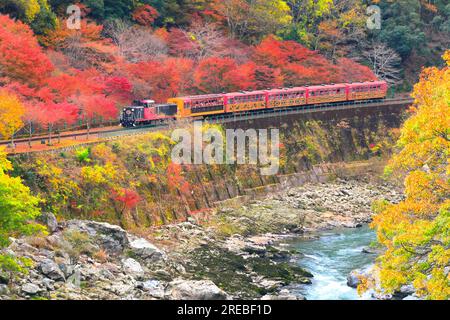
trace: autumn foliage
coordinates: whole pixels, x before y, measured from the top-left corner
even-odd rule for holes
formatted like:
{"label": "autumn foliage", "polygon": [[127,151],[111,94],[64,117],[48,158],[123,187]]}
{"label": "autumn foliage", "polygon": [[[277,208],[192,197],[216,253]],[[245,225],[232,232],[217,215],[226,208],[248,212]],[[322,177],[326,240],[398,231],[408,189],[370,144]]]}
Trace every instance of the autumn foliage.
{"label": "autumn foliage", "polygon": [[[119,108],[135,99],[151,98],[161,103],[174,96],[272,88],[284,86],[338,82],[373,80],[374,76],[370,69],[347,59],[340,59],[334,64],[315,51],[310,50],[294,41],[282,41],[273,36],[266,37],[258,44],[250,45],[228,37],[218,24],[207,24],[207,15],[198,16],[190,29],[170,28],[148,29],[159,16],[157,9],[148,5],[141,5],[132,14],[132,18],[138,25],[133,27],[133,35],[139,35],[138,39],[127,37],[128,27],[106,27],[88,19],[82,19],[81,30],[70,30],[62,20],[52,29],[36,37],[28,25],[0,14],[0,86],[15,95],[25,110],[19,113],[25,129],[57,130],[80,123],[89,127],[98,122],[117,119]],[[132,50],[135,45],[140,54],[126,55],[123,50]],[[84,15],[90,13],[89,8],[83,5]],[[12,135],[3,133],[3,138]]]}
{"label": "autumn foliage", "polygon": [[386,170],[386,174],[393,174],[404,178],[405,200],[397,204],[379,203],[375,206],[379,213],[375,218],[373,224],[378,233],[378,240],[386,249],[379,262],[381,282],[384,289],[391,292],[398,290],[404,285],[412,284],[419,294],[427,298],[448,300],[450,296],[450,274],[448,269],[450,262],[450,167],[449,163],[450,145],[450,51],[444,55],[447,65],[442,69],[428,68],[423,71],[420,81],[414,88],[415,105],[412,111],[413,115],[404,123],[398,144],[399,152],[394,156]]}

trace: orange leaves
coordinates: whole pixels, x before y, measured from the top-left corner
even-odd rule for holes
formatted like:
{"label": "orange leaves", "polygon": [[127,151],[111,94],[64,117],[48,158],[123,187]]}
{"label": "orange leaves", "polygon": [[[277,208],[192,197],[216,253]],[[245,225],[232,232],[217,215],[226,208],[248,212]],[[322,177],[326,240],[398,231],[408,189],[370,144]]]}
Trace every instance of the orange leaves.
{"label": "orange leaves", "polygon": [[153,24],[155,20],[155,19],[159,17],[159,14],[157,10],[153,7],[149,5],[142,5],[135,10],[132,15],[133,20],[137,22],[139,24],[145,26],[149,26]]}
{"label": "orange leaves", "polygon": [[82,18],[80,29],[68,29],[65,21],[59,21],[59,22],[55,30],[51,30],[44,36],[39,39],[46,47],[63,49],[62,48],[68,47],[70,38],[78,38],[81,42],[85,42],[101,41],[102,39],[101,35],[103,28],[103,26],[97,24]]}
{"label": "orange leaves", "polygon": [[167,168],[168,186],[170,191],[173,192],[179,191],[183,194],[188,195],[190,192],[190,185],[185,179],[182,174],[182,170],[181,165],[173,163],[170,163]]}

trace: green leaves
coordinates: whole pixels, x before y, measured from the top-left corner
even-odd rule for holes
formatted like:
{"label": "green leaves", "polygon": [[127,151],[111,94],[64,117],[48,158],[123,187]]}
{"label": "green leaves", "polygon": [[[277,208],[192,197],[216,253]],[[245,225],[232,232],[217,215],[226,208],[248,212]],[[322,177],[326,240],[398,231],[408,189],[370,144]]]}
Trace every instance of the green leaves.
{"label": "green leaves", "polygon": [[[45,233],[45,227],[36,223],[33,221],[40,213],[38,206],[40,200],[30,194],[29,188],[23,185],[20,178],[14,178],[7,175],[6,170],[11,170],[11,164],[6,158],[6,154],[0,149],[0,248],[5,247],[10,244],[9,237],[16,237],[22,235],[30,235],[40,233]],[[9,255],[0,255],[0,269],[13,272],[22,272],[29,265],[29,261],[22,259],[18,259]]]}

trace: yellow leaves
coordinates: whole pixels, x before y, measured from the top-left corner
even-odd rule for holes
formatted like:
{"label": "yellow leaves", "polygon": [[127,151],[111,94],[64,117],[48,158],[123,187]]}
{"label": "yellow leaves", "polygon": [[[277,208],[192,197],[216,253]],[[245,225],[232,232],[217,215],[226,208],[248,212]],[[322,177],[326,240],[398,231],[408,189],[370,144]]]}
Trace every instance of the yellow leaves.
{"label": "yellow leaves", "polygon": [[[425,69],[418,84],[414,87],[415,113],[404,123],[398,145],[401,149],[392,159],[386,171],[405,176],[405,200],[395,205],[377,206],[379,214],[375,217],[372,225],[377,228],[379,242],[386,246],[387,250],[380,258],[380,276],[383,288],[388,291],[395,291],[403,284],[412,283],[419,293],[430,299],[448,299],[450,295],[449,276],[443,271],[450,263],[450,202],[449,156],[450,152],[450,72],[448,66],[442,69],[432,68]],[[443,57],[448,63],[450,59],[450,50]]]}
{"label": "yellow leaves", "polygon": [[450,279],[448,273],[446,276],[443,268],[437,268],[433,270],[431,279],[428,281],[422,281],[421,283],[422,287],[422,291],[425,295],[429,293],[428,299],[439,300],[448,300],[448,297],[450,297]]}
{"label": "yellow leaves", "polygon": [[268,13],[276,19],[281,25],[285,25],[289,24],[292,20],[292,18],[290,15],[290,9],[286,2],[285,1],[277,0],[272,0],[268,1],[261,1],[261,10],[268,9]]}
{"label": "yellow leaves", "polygon": [[0,174],[4,174],[5,172],[13,169],[12,166],[11,162],[7,159],[7,153],[6,153],[4,148],[2,147],[0,147]]}
{"label": "yellow leaves", "polygon": [[92,167],[83,167],[81,170],[81,176],[83,180],[86,184],[98,185],[111,183],[116,175],[114,166],[110,164],[106,164],[105,166],[96,165]]}
{"label": "yellow leaves", "polygon": [[398,288],[403,285],[407,283],[407,279],[403,273],[394,269],[382,268],[379,273],[381,285],[386,291],[388,293],[393,293],[394,289],[394,288]]}
{"label": "yellow leaves", "polygon": [[16,4],[24,13],[26,20],[29,22],[33,21],[36,16],[40,11],[41,10],[40,1],[38,0],[9,0],[9,2],[12,2]]}
{"label": "yellow leaves", "polygon": [[16,96],[10,93],[5,90],[0,90],[0,134],[4,139],[8,139],[18,130],[23,127],[23,123],[21,119],[25,112],[25,108],[20,101]]}
{"label": "yellow leaves", "polygon": [[437,204],[447,197],[450,193],[450,189],[447,181],[443,180],[438,174],[432,173],[427,173],[420,170],[416,170],[409,173],[405,180],[405,193],[407,197],[416,201],[425,201]]}
{"label": "yellow leaves", "polygon": [[111,163],[111,164],[116,162],[117,158],[116,154],[113,153],[110,147],[109,147],[105,144],[99,144],[92,147],[90,153],[93,159],[100,162],[105,163]]}
{"label": "yellow leaves", "polygon": [[297,5],[303,6],[307,6],[306,7],[310,13],[311,14],[315,17],[321,17],[330,13],[334,6],[333,0],[309,0],[305,1],[294,1],[297,2],[301,2],[303,3]]}
{"label": "yellow leaves", "polygon": [[[450,152],[450,69],[447,67],[441,70],[434,68],[425,69],[421,77],[421,81],[415,85],[413,96],[415,99],[415,107],[416,111],[414,115],[406,121],[402,129],[398,145],[402,149],[392,160],[390,164],[392,168],[406,172],[418,169],[425,165],[432,170],[436,170],[441,174],[445,174],[447,169],[444,164],[448,164],[448,159]],[[448,58],[450,50],[443,58]]]}
{"label": "yellow leaves", "polygon": [[443,58],[446,63],[448,65],[446,66],[450,66],[450,50],[448,50],[444,53]]}
{"label": "yellow leaves", "polygon": [[292,22],[292,17],[290,14],[290,9],[286,2],[281,0],[257,0],[250,6],[249,10],[253,16],[256,22],[263,24],[265,20],[266,25],[272,25],[281,28],[287,25]]}

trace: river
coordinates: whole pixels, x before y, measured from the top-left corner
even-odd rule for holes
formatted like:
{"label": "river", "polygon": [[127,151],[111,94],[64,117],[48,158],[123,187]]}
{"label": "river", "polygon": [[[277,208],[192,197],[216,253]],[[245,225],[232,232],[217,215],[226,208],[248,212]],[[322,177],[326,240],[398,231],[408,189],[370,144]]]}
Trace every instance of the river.
{"label": "river", "polygon": [[301,254],[297,262],[302,267],[311,272],[314,276],[311,285],[302,285],[294,287],[291,290],[302,295],[308,300],[345,300],[370,299],[369,295],[358,296],[356,289],[347,286],[347,275],[354,269],[367,267],[374,263],[375,255],[361,252],[363,248],[369,246],[376,238],[375,232],[365,225],[364,227],[353,229],[338,229],[327,232],[321,233],[320,238],[311,240],[293,240],[288,243],[289,248],[297,251]]}

